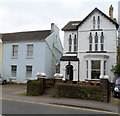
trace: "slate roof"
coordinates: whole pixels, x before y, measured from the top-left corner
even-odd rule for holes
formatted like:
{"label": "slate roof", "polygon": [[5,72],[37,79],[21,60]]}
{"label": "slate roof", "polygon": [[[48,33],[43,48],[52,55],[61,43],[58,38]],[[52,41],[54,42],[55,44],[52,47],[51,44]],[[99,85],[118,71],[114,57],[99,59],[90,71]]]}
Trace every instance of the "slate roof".
{"label": "slate roof", "polygon": [[71,21],[67,23],[62,29],[63,31],[72,30],[77,30],[77,25],[82,21]]}
{"label": "slate roof", "polygon": [[[94,12],[99,12],[100,13],[105,17],[111,22],[116,25],[116,28],[120,27],[119,26],[115,20],[116,19],[112,19],[105,14],[97,8],[95,8],[92,12],[87,15],[82,21],[71,21],[66,24],[62,29],[62,31],[76,30],[77,30],[79,26],[83,24]],[[78,23],[78,25],[71,25],[75,23]]]}
{"label": "slate roof", "polygon": [[41,31],[32,31],[20,32],[10,33],[6,33],[2,34],[2,41],[5,42],[10,42],[15,41],[13,42],[18,41],[29,41],[27,40],[32,41],[36,41],[37,40],[41,41],[45,41],[46,37],[47,37],[51,34],[51,30],[43,30]]}
{"label": "slate roof", "polygon": [[60,60],[61,61],[78,61],[80,60],[76,57],[78,56],[62,56]]}

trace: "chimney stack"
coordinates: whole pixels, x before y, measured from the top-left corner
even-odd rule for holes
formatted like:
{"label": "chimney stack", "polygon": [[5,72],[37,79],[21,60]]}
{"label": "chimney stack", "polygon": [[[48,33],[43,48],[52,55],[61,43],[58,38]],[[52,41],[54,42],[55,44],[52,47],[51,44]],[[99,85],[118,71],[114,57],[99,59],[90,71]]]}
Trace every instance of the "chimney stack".
{"label": "chimney stack", "polygon": [[113,18],[113,13],[114,7],[113,9],[112,4],[109,8],[109,15],[112,20]]}

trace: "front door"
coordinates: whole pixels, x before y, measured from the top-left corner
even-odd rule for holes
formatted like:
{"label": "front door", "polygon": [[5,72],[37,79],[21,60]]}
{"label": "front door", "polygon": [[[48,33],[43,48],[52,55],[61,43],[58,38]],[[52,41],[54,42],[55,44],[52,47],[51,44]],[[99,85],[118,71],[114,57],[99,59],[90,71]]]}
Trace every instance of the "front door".
{"label": "front door", "polygon": [[67,75],[66,79],[69,80],[73,80],[73,66],[71,65],[67,65],[66,68],[66,77]]}

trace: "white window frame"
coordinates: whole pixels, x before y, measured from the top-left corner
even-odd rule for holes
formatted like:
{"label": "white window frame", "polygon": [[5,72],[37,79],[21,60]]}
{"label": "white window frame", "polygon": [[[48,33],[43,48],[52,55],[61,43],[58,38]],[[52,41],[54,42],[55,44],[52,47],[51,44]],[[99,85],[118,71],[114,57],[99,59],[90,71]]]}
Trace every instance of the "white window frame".
{"label": "white window frame", "polygon": [[[102,47],[100,49],[101,51],[104,51],[104,35],[103,35],[103,32],[101,32],[101,36],[100,36],[100,46]],[[103,38],[102,38],[103,37]],[[103,39],[103,40],[102,40]],[[103,48],[103,49],[102,49]]]}
{"label": "white window frame", "polygon": [[[17,65],[11,65],[11,77],[17,77]],[[13,67],[15,67],[13,68]],[[14,70],[13,70],[14,69]]]}
{"label": "white window frame", "polygon": [[[26,78],[32,78],[32,76],[33,66],[31,65],[26,65]],[[31,70],[28,70],[28,67],[31,67]]]}
{"label": "white window frame", "polygon": [[77,37],[75,33],[74,38],[74,50],[76,53],[77,49]]}
{"label": "white window frame", "polygon": [[69,52],[73,51],[72,50],[72,39],[70,34],[69,36]]}
{"label": "white window frame", "polygon": [[18,45],[12,45],[12,58],[18,58]]}
{"label": "white window frame", "polygon": [[93,17],[93,29],[95,29],[96,22],[95,17],[94,15]]}
{"label": "white window frame", "polygon": [[89,40],[89,51],[92,51],[92,46],[93,42],[92,33],[90,31]]}
{"label": "white window frame", "polygon": [[[93,78],[92,75],[92,71],[95,71],[93,70],[98,71],[99,71],[101,75],[101,60],[91,60],[91,79],[95,79],[97,78]],[[97,62],[95,61],[99,61],[99,66],[100,68],[99,69],[95,68],[92,68],[92,62]]]}
{"label": "white window frame", "polygon": [[[26,54],[27,58],[33,58],[33,51],[34,45],[32,44],[27,44],[27,53]],[[31,45],[31,47],[33,48],[29,49]]]}
{"label": "white window frame", "polygon": [[86,62],[86,70],[87,80],[88,78],[89,69],[88,66],[89,68],[88,63],[88,59]]}
{"label": "white window frame", "polygon": [[[95,36],[94,40],[95,38],[95,51],[98,51],[98,33],[96,31]],[[97,43],[96,41],[97,38]]]}
{"label": "white window frame", "polygon": [[97,21],[98,25],[98,29],[100,29],[100,16],[98,16],[98,20]]}
{"label": "white window frame", "polygon": [[107,61],[104,61],[104,69],[103,67],[104,71],[103,69],[103,74],[106,75],[106,69]]}

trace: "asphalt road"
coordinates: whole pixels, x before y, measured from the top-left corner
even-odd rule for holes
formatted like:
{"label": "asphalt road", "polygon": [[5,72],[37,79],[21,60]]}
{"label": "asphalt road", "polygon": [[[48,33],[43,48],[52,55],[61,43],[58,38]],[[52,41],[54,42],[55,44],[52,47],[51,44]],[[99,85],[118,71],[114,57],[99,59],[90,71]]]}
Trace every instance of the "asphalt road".
{"label": "asphalt road", "polygon": [[[47,104],[27,101],[18,101],[10,99],[3,99],[2,102],[2,112],[3,116],[5,114],[108,114],[110,113],[100,111],[87,109],[74,107],[64,106],[57,105],[51,104]],[[112,115],[115,116],[115,114]]]}

